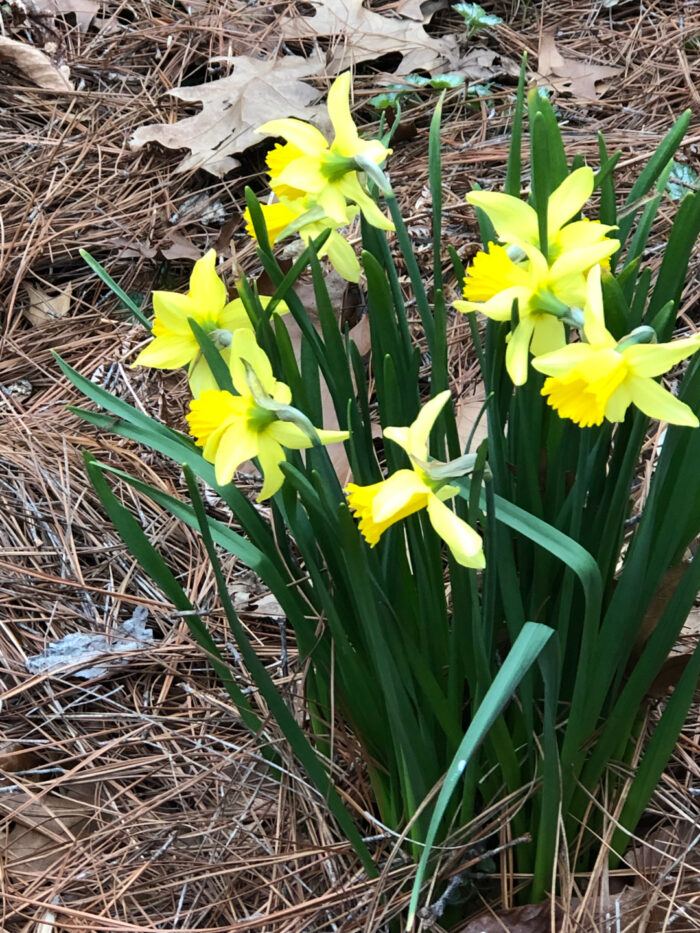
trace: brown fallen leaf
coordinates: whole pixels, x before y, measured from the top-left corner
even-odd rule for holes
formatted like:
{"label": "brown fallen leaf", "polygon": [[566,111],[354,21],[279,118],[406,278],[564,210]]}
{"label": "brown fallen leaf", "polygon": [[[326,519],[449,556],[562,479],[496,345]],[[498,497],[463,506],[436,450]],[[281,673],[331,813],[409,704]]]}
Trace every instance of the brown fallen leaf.
{"label": "brown fallen leaf", "polygon": [[130,138],[131,149],[140,150],[147,142],[156,142],[170,149],[189,149],[190,153],[176,168],[177,173],[200,168],[220,178],[241,164],[231,154],[240,152],[264,140],[255,130],[267,120],[290,117],[318,122],[318,116],[326,110],[320,106],[311,106],[323,93],[302,80],[323,71],[326,66],[318,54],[307,58],[289,55],[276,60],[262,60],[241,56],[230,59],[234,69],[231,75],[202,85],[176,88],[167,93],[184,101],[200,101],[203,105],[201,112],[172,124],[149,124],[138,128]]}
{"label": "brown fallen leaf", "polygon": [[33,326],[40,326],[65,316],[69,312],[72,296],[72,287],[71,282],[57,294],[51,295],[39,287],[25,283],[24,287],[29,297],[29,306],[23,311]]}
{"label": "brown fallen leaf", "polygon": [[516,60],[507,57],[489,48],[478,46],[469,49],[466,54],[460,57],[456,71],[465,77],[469,83],[484,83],[503,76],[518,77],[520,66]]}
{"label": "brown fallen leaf", "polygon": [[99,3],[94,0],[25,0],[28,10],[37,15],[64,15],[71,14],[75,15],[77,26],[82,33],[86,31],[99,10]]}
{"label": "brown fallen leaf", "polygon": [[543,31],[538,54],[538,72],[555,90],[586,99],[597,100],[606,87],[598,89],[596,85],[622,73],[622,68],[596,64],[562,56],[556,45],[553,31]]}
{"label": "brown fallen leaf", "polygon": [[[408,17],[394,17],[377,13],[365,8],[360,0],[311,0],[315,10],[313,16],[291,15],[282,18],[278,29],[284,39],[308,40],[333,39],[327,68],[331,74],[337,74],[360,62],[377,58],[397,51],[404,57],[395,74],[408,74],[420,69],[433,72],[446,62],[455,65],[458,55],[456,36],[432,37],[424,29],[422,23]],[[415,17],[415,5],[410,14]]]}
{"label": "brown fallen leaf", "polygon": [[92,818],[97,785],[77,785],[70,789],[70,797],[67,788],[58,792],[32,794],[24,790],[15,790],[0,795],[0,809],[8,818],[4,825],[11,827],[3,833],[3,850],[7,874],[46,874],[65,853],[66,849],[85,829]]}
{"label": "brown fallen leaf", "polygon": [[73,85],[69,78],[69,70],[67,65],[55,66],[45,52],[27,43],[0,36],[0,61],[11,63],[28,79],[34,84],[47,90],[60,91],[70,91],[74,89]]}
{"label": "brown fallen leaf", "polygon": [[460,444],[463,451],[473,430],[474,430],[469,452],[475,453],[479,445],[488,435],[486,411],[483,411],[485,400],[485,391],[483,387],[474,395],[464,395],[457,401],[455,413]]}
{"label": "brown fallen leaf", "polygon": [[[551,933],[552,928],[552,906],[548,900],[534,904],[530,904],[499,911],[487,911],[482,913],[462,927],[462,933]],[[562,920],[563,912],[557,904],[555,910],[557,922]],[[558,924],[555,929],[560,928]]]}

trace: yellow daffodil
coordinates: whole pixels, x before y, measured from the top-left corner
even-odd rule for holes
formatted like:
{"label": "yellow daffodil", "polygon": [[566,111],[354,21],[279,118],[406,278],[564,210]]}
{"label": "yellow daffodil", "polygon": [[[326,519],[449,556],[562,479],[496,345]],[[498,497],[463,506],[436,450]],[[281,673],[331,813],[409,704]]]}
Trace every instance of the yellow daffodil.
{"label": "yellow daffodil", "polygon": [[[616,227],[604,225],[600,222],[584,219],[568,223],[574,215],[578,214],[592,194],[594,186],[594,173],[590,167],[582,167],[570,174],[550,196],[547,208],[547,237],[546,252],[548,261],[552,263],[562,255],[587,249],[603,242],[609,251],[599,255],[595,262],[613,254],[619,246],[619,242],[605,236]],[[534,208],[517,197],[498,192],[472,191],[466,198],[468,203],[483,210],[491,221],[498,237],[504,244],[528,244],[543,251],[539,241],[538,215]]]}
{"label": "yellow daffodil", "polygon": [[506,354],[506,367],[514,385],[523,385],[527,379],[529,351],[538,356],[562,348],[566,342],[563,318],[568,308],[580,309],[585,301],[586,289],[585,271],[608,254],[610,240],[592,244],[584,249],[565,252],[550,265],[537,248],[524,242],[519,245],[526,258],[524,262],[514,262],[505,247],[490,243],[487,252],[479,252],[464,279],[464,301],[455,301],[455,307],[465,313],[477,311],[497,321],[510,321],[514,300],[518,302],[519,323],[509,336]]}
{"label": "yellow daffodil", "polygon": [[586,305],[584,311],[584,332],[587,343],[575,343],[533,360],[533,368],[547,375],[542,392],[548,403],[561,417],[571,419],[583,428],[601,424],[604,418],[612,422],[622,421],[630,404],[634,404],[648,416],[674,424],[698,427],[698,419],[690,408],[657,383],[654,379],[700,349],[700,334],[664,344],[639,342],[653,336],[650,328],[640,328],[618,343],[605,327],[599,267],[595,267],[588,276]]}
{"label": "yellow daffodil", "polygon": [[275,494],[285,480],[279,464],[286,460],[284,448],[302,449],[311,447],[315,441],[324,444],[347,440],[349,433],[342,431],[326,431],[309,426],[305,432],[299,425],[306,419],[290,406],[291,392],[287,385],[275,379],[268,357],[258,345],[251,330],[241,329],[234,332],[230,349],[230,368],[233,385],[238,395],[222,390],[207,390],[190,403],[190,412],[187,418],[191,433],[202,448],[204,458],[215,465],[216,482],[221,486],[229,483],[240,465],[253,457],[257,457],[264,480],[263,487],[258,498],[259,502]]}
{"label": "yellow daffodil", "polygon": [[[153,298],[155,317],[153,328],[154,339],[141,351],[132,365],[140,365],[162,369],[175,369],[187,365],[191,389],[195,397],[205,390],[216,388],[216,382],[189,324],[189,319],[193,319],[209,336],[227,363],[232,332],[241,328],[253,328],[240,298],[227,302],[227,288],[216,273],[216,251],[212,249],[195,263],[190,279],[190,288],[187,294],[164,291],[154,291]],[[275,313],[284,313],[290,309],[283,303],[278,303]],[[260,295],[261,304],[265,307],[271,299]]]}
{"label": "yellow daffodil", "polygon": [[[348,281],[359,282],[361,268],[354,250],[348,241],[335,229],[332,221],[324,219],[304,224],[296,231],[306,245],[331,227],[331,233],[320,251],[319,256],[327,255],[331,263],[339,274]],[[307,211],[302,202],[277,202],[267,205],[260,205],[271,245],[285,234],[286,229]],[[244,215],[247,233],[255,239],[255,233],[248,208]],[[349,220],[358,212],[352,208],[349,212]]]}
{"label": "yellow daffodil", "polygon": [[349,102],[351,75],[347,71],[334,81],[328,95],[328,111],[335,135],[331,144],[317,128],[305,122],[292,118],[269,121],[258,128],[258,132],[270,136],[280,136],[286,140],[286,145],[275,147],[268,156],[271,186],[281,200],[299,200],[302,195],[321,207],[325,216],[336,226],[347,225],[349,218],[347,201],[356,204],[370,224],[383,229],[393,229],[393,225],[383,214],[361,183],[358,171],[371,171],[382,163],[390,152],[379,140],[362,140],[352,119]]}
{"label": "yellow daffodil", "polygon": [[449,547],[458,563],[471,568],[484,568],[484,557],[481,539],[477,532],[455,514],[444,502],[457,494],[458,489],[431,475],[428,460],[428,437],[436,419],[450,396],[449,391],[443,391],[423,407],[416,420],[410,427],[388,427],[383,435],[401,446],[410,457],[413,469],[400,469],[385,480],[368,486],[349,484],[346,489],[349,507],[358,517],[360,531],[370,545],[375,546],[386,529],[402,519],[422,509],[426,509],[433,528]]}

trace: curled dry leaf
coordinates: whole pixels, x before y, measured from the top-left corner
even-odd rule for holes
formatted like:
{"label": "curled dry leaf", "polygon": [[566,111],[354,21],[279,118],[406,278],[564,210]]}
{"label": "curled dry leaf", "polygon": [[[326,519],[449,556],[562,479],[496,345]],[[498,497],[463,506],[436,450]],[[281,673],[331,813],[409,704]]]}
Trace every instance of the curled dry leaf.
{"label": "curled dry leaf", "polygon": [[66,65],[56,66],[46,53],[27,43],[0,36],[0,61],[13,64],[31,83],[47,90],[60,91],[70,91],[74,89],[73,85],[69,78],[69,70]]}
{"label": "curled dry leaf", "polygon": [[41,326],[47,323],[65,316],[69,312],[72,296],[72,286],[70,282],[59,294],[51,295],[40,287],[24,283],[24,287],[29,298],[29,306],[25,308],[24,314],[34,326]]}
{"label": "curled dry leaf", "polygon": [[538,69],[541,76],[548,79],[545,83],[551,85],[555,90],[565,93],[570,93],[577,97],[593,100],[597,100],[604,87],[597,88],[597,85],[609,78],[615,77],[622,73],[622,68],[595,64],[577,59],[563,57],[557,48],[552,30],[542,33],[538,56]]}
{"label": "curled dry leaf", "polygon": [[81,32],[86,31],[99,10],[99,3],[94,0],[25,0],[28,10],[38,15],[62,15],[71,14],[75,15],[77,25]]}
{"label": "curled dry leaf", "polygon": [[415,18],[417,7],[413,4],[407,17],[384,15],[366,9],[360,0],[311,0],[315,10],[313,16],[292,15],[281,18],[280,33],[284,39],[306,40],[332,39],[328,68],[330,73],[337,74],[360,62],[375,59],[393,52],[400,52],[402,61],[395,74],[408,74],[421,69],[433,72],[446,63],[455,64],[458,53],[456,36],[448,36],[437,38],[430,36]]}
{"label": "curled dry leaf", "polygon": [[167,93],[184,101],[200,101],[203,106],[201,112],[172,124],[149,124],[137,129],[130,139],[131,148],[139,151],[147,142],[156,142],[170,149],[187,149],[191,152],[176,168],[177,173],[200,168],[219,178],[241,164],[232,155],[262,142],[264,138],[255,131],[263,122],[284,117],[295,117],[312,122],[317,121],[324,108],[312,105],[323,93],[302,80],[318,73],[325,67],[319,55],[304,58],[290,55],[276,60],[260,60],[242,56],[229,59],[234,69],[231,75],[203,85],[175,88]]}

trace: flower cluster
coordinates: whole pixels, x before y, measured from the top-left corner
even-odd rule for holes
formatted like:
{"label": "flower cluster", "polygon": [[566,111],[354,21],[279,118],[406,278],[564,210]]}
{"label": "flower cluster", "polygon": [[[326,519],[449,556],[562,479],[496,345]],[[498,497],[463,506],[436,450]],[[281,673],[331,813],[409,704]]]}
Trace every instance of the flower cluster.
{"label": "flower cluster", "polygon": [[[247,460],[257,458],[264,480],[258,501],[268,498],[280,490],[284,477],[279,465],[286,459],[284,448],[296,450],[346,440],[348,432],[316,430],[302,414],[291,406],[291,392],[288,386],[275,380],[269,360],[255,340],[254,329],[241,299],[227,300],[227,288],[215,272],[216,252],[210,249],[193,267],[188,294],[160,291],[153,292],[154,311],[153,338],[132,363],[162,369],[176,369],[186,365],[193,398],[187,418],[191,433],[202,448],[205,459],[214,464],[217,484],[223,485],[231,482],[238,467]],[[220,389],[190,325],[191,320],[198,324],[219,351],[230,372],[236,394]],[[280,314],[290,310],[281,301],[273,311]],[[263,308],[269,304],[271,297],[259,296]]]}
{"label": "flower cluster", "polygon": [[[653,380],[700,349],[700,335],[658,346],[653,328],[643,326],[617,342],[605,327],[600,270],[609,268],[609,259],[619,248],[619,241],[608,235],[616,228],[586,218],[575,220],[594,190],[594,176],[591,168],[583,167],[571,173],[549,198],[546,214],[546,243],[540,242],[540,224],[536,210],[518,198],[500,193],[475,191],[467,195],[467,201],[487,214],[500,241],[477,254],[464,279],[464,301],[455,301],[455,308],[466,313],[477,311],[494,320],[515,322],[507,337],[506,368],[516,387],[527,382],[531,353],[533,369],[549,376],[541,390],[552,409],[583,427],[622,420],[630,403],[649,415],[671,423],[697,426],[698,420],[690,409]],[[580,331],[581,342],[567,343],[567,330]]]}
{"label": "flower cluster", "polygon": [[[360,211],[368,223],[385,230],[393,229],[393,223],[386,218],[363,185],[362,177],[365,173],[382,178],[379,168],[391,151],[378,140],[362,140],[351,117],[349,101],[351,76],[348,71],[338,77],[330,88],[327,104],[329,117],[334,130],[334,140],[330,143],[316,127],[294,118],[269,121],[258,128],[259,133],[283,138],[286,143],[277,145],[266,154],[270,187],[278,201],[261,207],[271,243],[296,232],[306,244],[326,231],[331,231],[321,253],[326,254],[338,272],[349,281],[358,281],[360,274],[359,262],[350,244],[338,232],[338,228],[348,226]],[[246,210],[247,229],[251,236],[256,236],[249,214]]]}

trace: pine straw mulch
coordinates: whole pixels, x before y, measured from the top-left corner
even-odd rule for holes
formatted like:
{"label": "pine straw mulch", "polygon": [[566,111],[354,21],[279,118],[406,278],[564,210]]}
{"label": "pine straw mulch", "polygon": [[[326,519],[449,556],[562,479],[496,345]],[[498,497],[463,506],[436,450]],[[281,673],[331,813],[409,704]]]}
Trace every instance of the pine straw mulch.
{"label": "pine straw mulch", "polygon": [[[84,33],[68,18],[26,16],[17,4],[2,7],[5,35],[44,47],[52,41],[57,59],[68,63],[77,91],[63,94],[42,92],[3,67],[0,85],[0,157],[2,345],[0,351],[0,641],[3,697],[0,745],[0,929],[8,932],[189,930],[322,931],[384,930],[404,904],[412,866],[392,852],[394,840],[371,820],[371,797],[351,736],[336,735],[335,779],[370,836],[383,877],[369,884],[271,722],[266,724],[286,765],[279,780],[274,779],[188,634],[185,621],[142,574],[106,520],[86,477],[80,453],[83,449],[172,493],[183,491],[177,468],[125,441],[97,434],[64,409],[79,399],[57,372],[49,351],[56,350],[90,378],[173,425],[180,426],[187,392],[180,376],[128,370],[143,332],[126,320],[77,255],[78,247],[88,248],[130,292],[183,285],[190,264],[182,260],[213,245],[226,257],[233,238],[242,265],[254,273],[253,253],[240,223],[243,182],[260,185],[261,152],[248,152],[239,173],[220,182],[201,172],[174,173],[180,155],[151,147],[133,154],[125,143],[138,125],[181,118],[188,111],[164,91],[219,76],[209,62],[218,55],[278,53],[275,18],[284,5],[194,0],[185,8],[168,0],[103,3],[102,19]],[[555,28],[560,52],[623,67],[619,80],[596,102],[557,96],[569,155],[580,150],[595,164],[599,129],[611,149],[622,148],[621,189],[626,190],[679,111],[690,106],[696,114],[679,159],[697,162],[700,98],[692,77],[697,67],[700,6],[676,0],[611,7],[557,0],[509,12],[506,4],[492,4],[510,23],[479,41],[515,61],[525,49],[534,65],[542,29]],[[534,908],[501,915],[511,929],[686,930],[699,929],[697,833],[698,723],[690,721],[640,833],[643,838],[623,875],[609,874],[603,857],[591,879],[569,879],[560,912]],[[501,185],[507,144],[507,80],[474,110],[454,94],[446,102],[444,133],[446,236],[466,259],[476,249],[477,235],[462,196],[475,183]],[[245,681],[218,607],[213,578],[196,536],[126,489],[119,492],[134,510]],[[28,673],[25,660],[69,633],[112,633],[140,607],[146,607],[149,642],[85,681],[68,668],[51,675]],[[269,600],[243,568],[231,560],[225,565],[243,619],[269,669],[302,717],[293,645],[287,645]],[[427,104],[412,112],[390,166],[419,251],[427,226]],[[25,284],[73,292],[64,318],[29,324]],[[444,874],[459,872],[472,897],[464,918],[480,910],[490,892],[468,868],[473,849],[447,851]],[[452,330],[455,392],[473,389],[474,370],[461,321]],[[492,824],[463,837],[491,849],[510,842],[502,810],[495,811]],[[495,909],[514,908],[507,845],[500,854],[502,888],[491,899]],[[682,310],[689,325],[696,321],[697,276],[692,274]],[[377,91],[377,81],[363,69],[357,100]],[[676,207],[667,201],[656,234],[660,243]],[[503,929],[486,915],[464,931]],[[451,13],[437,13],[434,28],[449,29]],[[441,928],[435,911],[424,924]]]}

